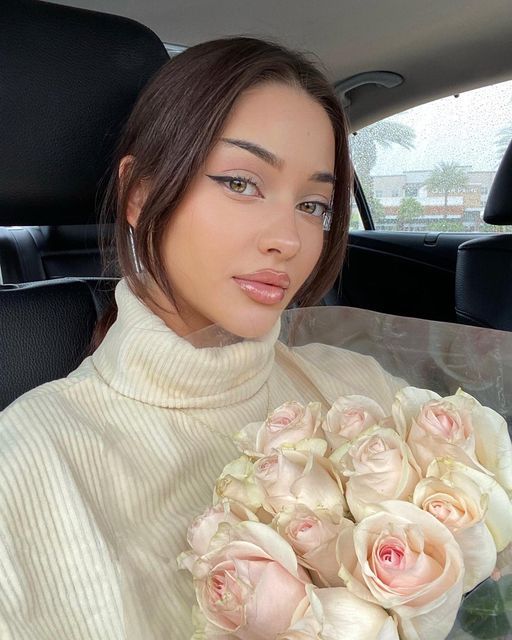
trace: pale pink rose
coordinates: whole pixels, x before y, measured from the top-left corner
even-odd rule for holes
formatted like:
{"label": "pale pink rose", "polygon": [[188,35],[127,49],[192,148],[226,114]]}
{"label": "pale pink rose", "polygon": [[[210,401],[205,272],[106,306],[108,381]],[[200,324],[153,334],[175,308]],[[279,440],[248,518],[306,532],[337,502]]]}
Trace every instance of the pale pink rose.
{"label": "pale pink rose", "polygon": [[452,482],[461,483],[460,478],[466,478],[476,485],[485,496],[485,524],[491,533],[498,553],[506,548],[512,541],[512,503],[506,491],[496,479],[486,473],[457,461],[447,458],[436,458],[427,469],[427,476],[443,479],[448,479]]}
{"label": "pale pink rose", "polygon": [[422,407],[432,401],[436,401],[441,400],[441,396],[433,391],[409,386],[401,389],[395,394],[395,398],[392,407],[392,417],[396,429],[403,439],[407,440],[413,422],[419,414]]}
{"label": "pale pink rose", "polygon": [[312,402],[305,406],[297,402],[291,401],[283,404],[272,412],[263,423],[250,423],[235,436],[235,440],[240,448],[249,455],[256,457],[270,454],[275,449],[282,447],[293,447],[304,441],[317,437],[318,432],[323,435],[320,430],[321,422],[321,404],[317,402]]}
{"label": "pale pink rose", "polygon": [[217,532],[218,528],[221,523],[236,524],[245,520],[258,521],[257,516],[243,505],[226,499],[223,499],[214,506],[209,508],[202,514],[194,519],[187,531],[187,541],[194,553],[199,556],[207,553],[212,539]]}
{"label": "pale pink rose", "polygon": [[430,513],[444,524],[454,533],[462,529],[467,529],[481,522],[485,516],[487,500],[475,483],[462,475],[460,484],[449,482],[446,478],[442,480],[434,477],[428,477],[420,481],[417,485],[414,492],[413,501],[417,506]]}
{"label": "pale pink rose", "polygon": [[339,473],[345,488],[345,495],[350,510],[355,520],[359,521],[365,517],[368,506],[389,499],[398,499],[409,500],[420,477],[420,470],[413,457],[409,448],[394,430],[377,426],[365,431],[353,440],[336,450],[330,457]]}
{"label": "pale pink rose", "polygon": [[411,503],[393,500],[382,502],[379,510],[356,525],[343,527],[338,538],[337,551],[341,577],[349,590],[357,596],[386,608],[397,617],[401,640],[444,640],[453,625],[461,600],[463,589],[464,564],[461,551],[450,530],[430,514]]}
{"label": "pale pink rose", "polygon": [[334,588],[316,589],[307,584],[308,597],[311,604],[304,617],[297,621],[284,633],[277,636],[276,640],[399,640],[397,628],[392,618],[379,606],[361,599],[352,594],[348,589],[340,587]]}
{"label": "pale pink rose", "polygon": [[310,610],[308,610],[305,616],[298,621],[284,633],[278,635],[275,640],[321,640],[321,636],[319,634],[321,631],[321,625],[312,614]]}
{"label": "pale pink rose", "polygon": [[313,511],[304,506],[299,504],[278,513],[274,520],[273,525],[281,536],[291,545],[297,555],[299,562],[308,569],[314,583],[319,587],[341,586],[342,582],[338,575],[338,568],[336,558],[336,541],[344,519],[340,520],[339,516],[334,515],[328,511],[322,510]]}
{"label": "pale pink rose", "polygon": [[444,475],[442,479],[428,477],[419,482],[414,491],[413,502],[422,509],[430,513],[451,530],[463,553],[465,572],[463,588],[466,593],[491,575],[496,563],[496,547],[492,536],[484,521],[487,509],[488,499],[475,482],[460,472],[453,471]]}
{"label": "pale pink rose", "polygon": [[305,586],[309,581],[307,574],[298,564],[292,548],[271,527],[255,522],[243,522],[233,526],[225,525],[225,544],[220,543],[207,554],[197,559],[190,569],[194,579],[197,600],[202,613],[213,628],[226,632],[226,637],[243,640],[267,640],[286,630],[293,620],[303,616],[307,603]]}
{"label": "pale pink rose", "polygon": [[262,502],[264,509],[274,515],[285,507],[301,504],[312,510],[324,509],[336,513],[343,514],[346,505],[340,480],[330,461],[309,451],[300,451],[284,449],[259,460],[254,464],[254,480],[261,489],[264,495]]}
{"label": "pale pink rose", "polygon": [[323,426],[326,439],[332,450],[336,449],[346,442],[355,438],[365,430],[377,424],[385,418],[385,413],[381,406],[373,400],[365,396],[355,395],[349,395],[338,398],[327,413]]}
{"label": "pale pink rose", "polygon": [[490,472],[511,496],[512,492],[512,444],[505,419],[490,408],[482,406],[477,400],[460,389],[452,396],[443,398],[431,391],[408,387],[401,390],[396,394],[392,412],[397,429],[407,441],[419,465],[424,472],[434,457],[444,457],[459,461],[482,471]]}
{"label": "pale pink rose", "polygon": [[449,457],[479,468],[475,447],[475,430],[473,424],[474,399],[469,396],[451,396],[443,398],[428,390],[407,387],[397,392],[392,410],[398,432],[404,437],[423,473],[435,457]]}
{"label": "pale pink rose", "polygon": [[506,420],[491,408],[483,406],[470,396],[459,389],[454,397],[466,398],[473,402],[472,417],[475,434],[477,459],[484,468],[490,471],[501,486],[507,491],[508,495],[512,498],[512,444]]}
{"label": "pale pink rose", "polygon": [[216,502],[223,498],[228,499],[243,505],[252,511],[257,512],[261,507],[264,496],[262,490],[256,483],[254,479],[254,464],[248,457],[244,455],[226,465],[216,482],[214,494],[214,501]]}

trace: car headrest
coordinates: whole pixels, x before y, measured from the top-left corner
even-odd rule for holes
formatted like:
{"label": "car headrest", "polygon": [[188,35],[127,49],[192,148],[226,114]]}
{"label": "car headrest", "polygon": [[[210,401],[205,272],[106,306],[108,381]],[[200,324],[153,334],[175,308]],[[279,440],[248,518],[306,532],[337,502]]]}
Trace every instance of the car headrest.
{"label": "car headrest", "polygon": [[503,157],[490,189],[487,202],[485,207],[483,219],[486,223],[498,225],[507,225],[512,224],[512,140]]}
{"label": "car headrest", "polygon": [[144,26],[126,18],[34,0],[1,0],[0,9],[0,226],[21,225],[87,224],[93,222],[98,184],[104,179],[118,134],[141,88],[168,58],[164,45],[154,33]]}

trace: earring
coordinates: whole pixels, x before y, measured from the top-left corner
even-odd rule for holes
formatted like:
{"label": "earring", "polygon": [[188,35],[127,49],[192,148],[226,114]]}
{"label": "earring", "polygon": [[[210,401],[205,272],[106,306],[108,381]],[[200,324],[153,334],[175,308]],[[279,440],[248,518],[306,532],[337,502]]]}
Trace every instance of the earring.
{"label": "earring", "polygon": [[142,273],[142,267],[136,252],[135,247],[134,235],[134,231],[133,226],[129,225],[128,235],[131,254],[136,273]]}
{"label": "earring", "polygon": [[323,231],[329,231],[331,227],[333,215],[334,194],[332,194],[331,197],[328,208],[326,210],[323,217]]}
{"label": "earring", "polygon": [[332,209],[327,209],[323,216],[323,230],[325,231],[329,231],[331,227],[332,221]]}

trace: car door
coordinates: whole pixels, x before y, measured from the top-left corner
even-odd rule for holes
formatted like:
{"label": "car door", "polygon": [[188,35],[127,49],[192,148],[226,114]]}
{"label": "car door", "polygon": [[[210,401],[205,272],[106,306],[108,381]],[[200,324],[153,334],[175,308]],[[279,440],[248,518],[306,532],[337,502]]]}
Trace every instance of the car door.
{"label": "car door", "polygon": [[455,322],[454,302],[455,274],[458,247],[464,242],[485,233],[499,233],[510,229],[485,224],[482,219],[488,192],[501,157],[512,134],[512,82],[508,81],[446,98],[414,108],[366,127],[352,136],[352,156],[358,177],[352,213],[348,250],[339,288],[340,303],[392,314]]}

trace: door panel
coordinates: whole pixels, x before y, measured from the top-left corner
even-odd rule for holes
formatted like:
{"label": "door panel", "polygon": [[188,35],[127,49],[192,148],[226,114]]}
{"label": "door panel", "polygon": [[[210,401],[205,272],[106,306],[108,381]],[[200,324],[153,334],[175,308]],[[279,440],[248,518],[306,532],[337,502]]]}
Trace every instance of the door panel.
{"label": "door panel", "polygon": [[391,314],[452,322],[456,322],[454,305],[455,281],[455,271],[458,246],[479,234],[391,232],[367,230],[352,232],[349,237],[349,245],[341,282],[341,304],[364,308]]}

